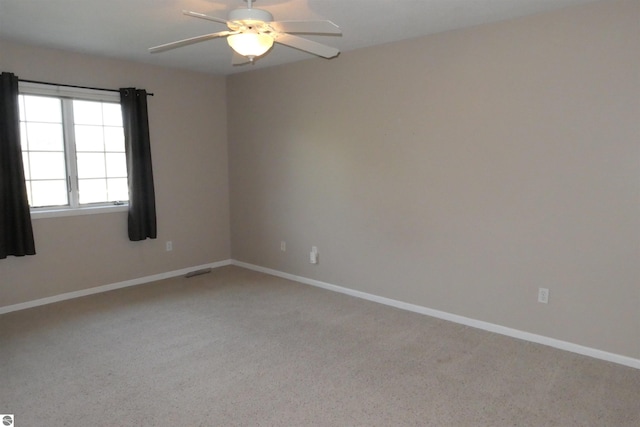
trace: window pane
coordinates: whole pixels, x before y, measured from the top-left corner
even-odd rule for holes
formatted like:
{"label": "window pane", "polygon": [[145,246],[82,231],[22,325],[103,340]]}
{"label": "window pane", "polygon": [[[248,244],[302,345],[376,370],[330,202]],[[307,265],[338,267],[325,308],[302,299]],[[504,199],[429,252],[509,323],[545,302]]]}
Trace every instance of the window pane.
{"label": "window pane", "polygon": [[129,200],[127,178],[118,178],[116,179],[107,179],[108,193],[108,201],[125,201]]}
{"label": "window pane", "polygon": [[66,183],[66,176],[67,178],[64,153],[58,152],[29,152],[30,174],[31,179],[63,179]]}
{"label": "window pane", "polygon": [[102,125],[102,102],[87,101],[73,100],[74,120],[74,124],[83,124]]}
{"label": "window pane", "polygon": [[80,179],[85,178],[100,178],[105,177],[106,172],[105,169],[105,158],[103,153],[77,153],[77,160],[78,176]]}
{"label": "window pane", "polygon": [[22,152],[23,165],[24,169],[25,179],[26,180],[32,179],[30,177],[30,171],[28,153],[26,152]]}
{"label": "window pane", "polygon": [[66,179],[62,180],[40,181],[31,181],[32,191],[32,198],[34,207],[67,205],[68,204]]}
{"label": "window pane", "polygon": [[89,125],[76,125],[75,128],[76,146],[76,150],[80,152],[85,151],[104,151],[103,133],[103,129],[101,126]]}
{"label": "window pane", "polygon": [[31,181],[26,181],[26,188],[28,200],[28,202],[30,206],[34,206],[32,198],[31,189]]}
{"label": "window pane", "polygon": [[126,158],[124,153],[106,153],[106,165],[107,177],[112,177],[116,178],[123,177],[127,177]]}
{"label": "window pane", "polygon": [[19,120],[21,121],[25,121],[25,115],[24,108],[25,110],[24,103],[24,97],[23,95],[19,95]]}
{"label": "window pane", "polygon": [[103,103],[103,122],[105,126],[122,126],[122,112],[120,104],[108,103]]}
{"label": "window pane", "polygon": [[124,131],[122,127],[104,127],[105,147],[106,151],[117,152],[125,152]]}
{"label": "window pane", "polygon": [[46,123],[32,123],[28,122],[26,125],[26,138],[28,142],[28,149],[34,151],[64,151],[62,124]]}
{"label": "window pane", "polygon": [[25,117],[27,121],[47,122],[54,123],[61,123],[62,119],[61,110],[61,101],[56,98],[24,95],[25,111]]}
{"label": "window pane", "polygon": [[24,122],[20,122],[20,139],[21,149],[25,152],[28,148],[28,142],[26,130],[26,125]]}
{"label": "window pane", "polygon": [[96,203],[107,201],[107,196],[106,179],[92,179],[82,180],[79,180],[79,200],[80,204]]}

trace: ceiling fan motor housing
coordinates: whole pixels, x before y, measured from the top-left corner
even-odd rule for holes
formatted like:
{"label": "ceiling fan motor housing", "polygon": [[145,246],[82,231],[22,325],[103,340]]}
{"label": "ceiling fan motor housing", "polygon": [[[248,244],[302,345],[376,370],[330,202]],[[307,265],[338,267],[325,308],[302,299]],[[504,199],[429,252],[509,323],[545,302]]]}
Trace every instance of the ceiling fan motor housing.
{"label": "ceiling fan motor housing", "polygon": [[[273,18],[272,14],[265,10],[259,9],[252,9],[238,8],[240,9],[235,9],[229,12],[228,17],[229,24],[236,23],[246,26],[258,25],[265,23],[272,22]],[[228,25],[230,29],[235,30],[235,28],[231,28],[231,25]]]}

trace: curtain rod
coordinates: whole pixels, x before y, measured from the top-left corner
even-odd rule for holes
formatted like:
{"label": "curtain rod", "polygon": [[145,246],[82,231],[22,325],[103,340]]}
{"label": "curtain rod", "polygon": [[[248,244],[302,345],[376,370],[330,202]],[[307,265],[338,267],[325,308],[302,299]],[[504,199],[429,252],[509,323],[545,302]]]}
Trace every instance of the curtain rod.
{"label": "curtain rod", "polygon": [[[96,90],[114,92],[119,92],[119,89],[109,89],[93,87],[64,84],[54,83],[32,80],[19,79],[20,82],[51,85],[54,86],[59,86],[75,88],[81,89]],[[148,96],[154,96],[154,93],[147,93]]]}

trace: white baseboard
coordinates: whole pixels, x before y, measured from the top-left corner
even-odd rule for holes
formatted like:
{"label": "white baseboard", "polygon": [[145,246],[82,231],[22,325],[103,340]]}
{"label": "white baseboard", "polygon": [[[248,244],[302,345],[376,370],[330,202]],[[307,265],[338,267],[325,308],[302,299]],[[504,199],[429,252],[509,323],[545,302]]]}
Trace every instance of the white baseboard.
{"label": "white baseboard", "polygon": [[0,314],[21,310],[71,299],[118,289],[147,283],[151,282],[184,275],[192,271],[207,268],[216,268],[232,264],[230,259],[221,261],[167,272],[100,286],[61,294],[7,306],[0,307]]}
{"label": "white baseboard", "polygon": [[192,271],[208,268],[216,268],[229,265],[233,265],[313,286],[421,314],[512,337],[611,362],[635,368],[640,370],[640,360],[544,336],[522,331],[491,323],[465,317],[360,291],[259,266],[235,260],[225,260],[216,262],[158,274],[76,291],[2,307],[0,307],[0,314],[21,310],[71,299],[151,282],[184,275]]}
{"label": "white baseboard", "polygon": [[640,370],[640,360],[625,356],[564,341],[511,328],[420,306],[347,288],[316,280],[287,273],[239,261],[232,260],[231,264],[237,266],[321,288],[341,293],[390,306],[461,324],[472,327],[527,341],[545,345],[567,351],[635,368]]}

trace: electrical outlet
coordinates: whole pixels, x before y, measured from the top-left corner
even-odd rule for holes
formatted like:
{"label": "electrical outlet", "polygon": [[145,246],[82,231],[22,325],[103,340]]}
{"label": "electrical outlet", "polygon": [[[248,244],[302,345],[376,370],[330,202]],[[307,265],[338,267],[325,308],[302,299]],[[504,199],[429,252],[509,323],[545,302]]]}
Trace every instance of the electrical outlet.
{"label": "electrical outlet", "polygon": [[173,248],[172,241],[166,241],[166,250],[167,252],[172,251]]}
{"label": "electrical outlet", "polygon": [[280,250],[283,252],[287,251],[286,250],[286,243],[285,241],[281,241],[280,244]]}
{"label": "electrical outlet", "polygon": [[318,262],[318,251],[317,247],[313,246],[311,251],[310,254],[310,263],[313,264],[317,264]]}
{"label": "electrical outlet", "polygon": [[538,293],[538,302],[541,303],[547,304],[549,300],[549,289],[547,288],[539,288]]}

